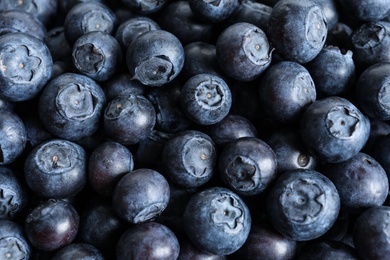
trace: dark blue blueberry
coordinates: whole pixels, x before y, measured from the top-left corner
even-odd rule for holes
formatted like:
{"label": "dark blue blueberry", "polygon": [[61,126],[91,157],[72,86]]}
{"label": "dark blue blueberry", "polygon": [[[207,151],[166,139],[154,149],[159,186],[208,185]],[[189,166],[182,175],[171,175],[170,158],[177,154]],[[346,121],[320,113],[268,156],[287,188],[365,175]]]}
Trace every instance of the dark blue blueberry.
{"label": "dark blue blueberry", "polygon": [[192,11],[198,18],[211,23],[218,23],[227,20],[234,11],[238,5],[238,0],[216,0],[212,1],[204,0],[188,0],[189,4]]}
{"label": "dark blue blueberry", "polygon": [[131,76],[128,72],[124,72],[116,75],[110,79],[102,83],[102,87],[104,88],[105,95],[108,102],[112,101],[115,98],[121,95],[133,94],[138,95],[145,95],[149,88],[136,80],[132,80]]}
{"label": "dark blue blueberry", "polygon": [[86,153],[82,147],[72,142],[58,139],[52,139],[37,146],[29,153],[25,161],[24,168],[24,173],[27,184],[36,194],[50,198],[65,198],[73,196],[82,190],[87,182]]}
{"label": "dark blue blueberry", "polygon": [[112,197],[112,204],[115,211],[121,218],[131,223],[140,223],[148,221],[160,214],[167,207],[170,196],[170,190],[169,185],[165,177],[155,170],[144,168],[140,168],[128,173],[121,178],[115,187]]}
{"label": "dark blue blueberry", "polygon": [[251,228],[252,220],[248,207],[240,197],[228,189],[220,187],[212,187],[199,192],[192,196],[185,209],[183,216],[183,220],[185,224],[184,228],[189,239],[201,250],[210,254],[223,255],[230,255],[239,249],[244,243],[248,237]]}
{"label": "dark blue blueberry", "polygon": [[368,0],[360,1],[348,0],[338,1],[343,11],[345,16],[350,16],[355,19],[362,21],[378,21],[390,16],[390,6],[388,0]]}
{"label": "dark blue blueberry", "polygon": [[340,17],[339,5],[338,0],[312,0],[316,3],[321,7],[328,26],[328,30],[331,30],[338,22]]}
{"label": "dark blue blueberry", "polygon": [[35,37],[44,42],[45,42],[47,34],[46,27],[32,14],[25,11],[19,10],[9,10],[0,12],[0,35],[8,33],[13,33],[17,32],[30,34],[30,35]]}
{"label": "dark blue blueberry", "polygon": [[159,30],[160,26],[156,22],[150,18],[146,16],[137,16],[129,19],[120,24],[117,29],[115,33],[115,37],[121,46],[123,50],[127,50],[132,41],[140,35],[148,31],[155,30]]}
{"label": "dark blue blueberry", "polygon": [[370,130],[370,120],[364,115],[363,115],[357,107],[347,99],[335,96],[331,96],[323,99],[317,100],[306,109],[300,121],[300,133],[304,144],[311,154],[324,162],[335,163],[345,161],[356,155],[364,146],[369,136]]}
{"label": "dark blue blueberry", "polygon": [[96,31],[101,31],[110,34],[114,32],[116,24],[116,19],[115,15],[109,7],[105,5],[98,2],[94,2],[81,2],[72,7],[66,15],[64,23],[64,30],[65,36],[71,46],[74,44],[79,37],[89,32]]}
{"label": "dark blue blueberry", "polygon": [[267,213],[272,224],[280,233],[289,238],[298,241],[306,241],[315,239],[326,233],[336,221],[340,208],[340,199],[336,188],[330,180],[322,174],[314,170],[302,169],[298,169],[285,172],[278,178],[271,188],[267,197]]}
{"label": "dark blue blueberry", "polygon": [[22,226],[16,222],[8,220],[0,220],[0,255],[2,259],[7,260],[22,259],[22,260],[26,259],[30,259],[33,250],[34,250],[26,237],[26,235]]}
{"label": "dark blue blueberry", "polygon": [[45,42],[50,51],[52,57],[54,61],[63,60],[67,61],[67,60],[71,59],[71,55],[72,51],[70,44],[68,42],[65,37],[64,31],[64,27],[63,26],[59,26],[51,29],[47,32],[47,36]]}
{"label": "dark blue blueberry", "polygon": [[306,66],[315,84],[316,89],[319,96],[328,96],[345,94],[355,80],[355,65],[353,59],[353,52],[349,50],[345,52],[341,51],[337,46],[325,46],[313,60],[306,64]]}
{"label": "dark blue blueberry", "polygon": [[365,145],[362,150],[364,152],[368,154],[373,155],[374,153],[375,147],[378,142],[381,142],[377,140],[379,140],[389,134],[390,134],[390,126],[389,121],[384,121],[371,118],[370,119],[370,134],[368,139]]}
{"label": "dark blue blueberry", "polygon": [[58,11],[61,13],[65,14],[69,12],[71,8],[80,3],[87,2],[95,2],[103,4],[107,1],[105,0],[61,0],[63,1],[58,1]]}
{"label": "dark blue blueberry", "polygon": [[187,130],[179,133],[166,142],[162,154],[162,163],[168,177],[173,183],[182,187],[191,188],[198,187],[203,185],[210,180],[214,172],[217,158],[217,154],[214,142],[212,140],[209,136],[201,132],[193,130]]}
{"label": "dark blue blueberry", "polygon": [[130,10],[142,15],[152,14],[158,12],[170,1],[166,0],[121,0],[125,5],[126,6],[130,8]]}
{"label": "dark blue blueberry", "polygon": [[269,66],[271,61],[273,48],[269,45],[268,37],[263,30],[252,24],[244,22],[239,22],[227,27],[219,36],[216,43],[216,49],[217,61],[221,69],[229,76],[240,81],[250,81],[256,78]]}
{"label": "dark blue blueberry", "polygon": [[390,120],[390,59],[389,62],[380,62],[373,65],[369,67],[360,75],[355,87],[356,95],[356,101],[360,108],[364,112],[371,117],[375,119],[385,121]]}
{"label": "dark blue blueberry", "polygon": [[100,31],[92,31],[94,32],[89,32],[80,36],[74,44],[72,50],[72,60],[75,67],[78,72],[87,76],[97,81],[104,81],[110,79],[118,69],[122,61],[122,51],[120,45],[114,37],[107,33]]}
{"label": "dark blue blueberry", "polygon": [[49,82],[44,89],[40,96],[38,110],[39,116],[45,128],[52,134],[61,138],[73,141],[77,141],[93,134],[98,130],[101,116],[106,102],[104,91],[95,81],[88,77],[80,74],[72,73],[64,73]]}
{"label": "dark blue blueberry", "polygon": [[28,193],[24,182],[17,176],[17,172],[11,168],[3,166],[0,166],[0,219],[4,219],[13,220],[24,212],[29,202]]}
{"label": "dark blue blueberry", "polygon": [[182,109],[189,119],[199,125],[210,125],[218,123],[225,117],[226,117],[230,110],[232,102],[232,95],[228,85],[221,77],[213,74],[197,74],[186,81],[182,89],[180,100]]}
{"label": "dark blue blueberry", "polygon": [[33,246],[34,248],[45,251],[53,251],[69,244],[74,240],[78,231],[80,218],[77,212],[73,206],[64,200],[59,200],[49,199],[34,207],[25,219],[25,226],[26,236],[28,240]]}
{"label": "dark blue blueberry", "polygon": [[62,260],[76,259],[91,260],[104,260],[104,258],[100,251],[92,245],[84,243],[71,243],[57,250],[53,256],[53,259]]}
{"label": "dark blue blueberry", "polygon": [[272,120],[284,123],[296,122],[301,116],[305,109],[316,100],[317,95],[315,85],[311,76],[307,69],[298,63],[289,61],[283,61],[274,64],[269,67],[260,78],[259,85],[259,89],[260,103],[264,111],[268,116]]}
{"label": "dark blue blueberry", "polygon": [[187,239],[181,239],[179,240],[180,244],[180,253],[177,259],[178,260],[196,259],[209,260],[226,260],[228,256],[211,254],[204,252],[195,246]]}
{"label": "dark blue blueberry", "polygon": [[277,160],[274,152],[266,142],[254,137],[243,137],[227,143],[219,155],[218,165],[220,176],[226,185],[235,192],[242,195],[253,195],[258,194],[264,191],[276,177],[277,169]]}
{"label": "dark blue blueberry", "polygon": [[276,3],[271,14],[269,19],[268,34],[269,39],[277,54],[288,60],[294,61],[300,63],[306,63],[313,59],[320,52],[324,45],[327,35],[328,27],[324,13],[320,5],[313,1],[309,0],[296,1],[294,0],[281,0]]}
{"label": "dark blue blueberry", "polygon": [[298,131],[294,129],[288,128],[281,128],[272,132],[266,142],[272,149],[276,155],[277,163],[277,170],[279,174],[289,170],[300,169],[310,169],[314,170],[318,164],[318,160],[309,153],[303,143]]}
{"label": "dark blue blueberry", "polygon": [[126,61],[128,69],[133,78],[148,86],[161,86],[172,81],[175,77],[176,78],[182,69],[184,64],[184,50],[182,45],[178,38],[170,32],[162,30],[153,30],[144,33],[132,41],[128,49],[126,56]]}
{"label": "dark blue blueberry", "polygon": [[8,110],[1,110],[0,113],[0,165],[7,165],[11,163],[17,159],[21,155],[24,150],[26,146],[27,138],[27,134],[25,126],[23,122],[20,118],[15,112]]}
{"label": "dark blue blueberry", "polygon": [[108,141],[99,144],[91,153],[88,160],[88,173],[89,183],[95,191],[104,196],[111,196],[114,188],[118,181],[127,173],[133,170],[134,166],[133,155],[126,147],[116,142]]}
{"label": "dark blue blueberry", "polygon": [[390,253],[389,226],[390,207],[386,206],[377,206],[366,209],[362,214],[360,214],[355,223],[353,229],[353,243],[355,247],[356,251],[361,259],[387,259]]}
{"label": "dark blue blueberry", "polygon": [[388,177],[390,177],[390,157],[388,156],[390,152],[390,134],[385,134],[387,135],[382,136],[377,139],[373,145],[372,150],[372,155],[377,162],[383,167],[386,172]]}
{"label": "dark blue blueberry", "polygon": [[353,51],[353,58],[356,64],[356,66],[364,70],[371,65],[381,62],[390,62],[390,22],[379,21],[377,22],[368,22],[363,24],[355,30],[351,36]]}
{"label": "dark blue blueberry", "polygon": [[317,241],[310,242],[304,245],[299,252],[296,257],[297,260],[312,260],[319,259],[328,260],[337,259],[352,260],[356,260],[360,259],[357,254],[354,248],[340,241],[321,241],[315,240]]}
{"label": "dark blue blueberry", "polygon": [[146,223],[141,223],[130,228],[125,231],[119,240],[116,246],[116,260],[128,260],[130,255],[134,259],[148,259],[171,260],[177,259],[180,251],[180,244],[175,234],[166,226],[155,222],[150,222]]}
{"label": "dark blue blueberry", "polygon": [[108,136],[120,143],[126,145],[137,144],[143,139],[147,138],[154,128],[156,120],[156,112],[151,102],[146,97],[139,95],[129,94],[119,96],[111,101],[106,107],[103,120],[105,130]]}
{"label": "dark blue blueberry", "polygon": [[45,85],[50,79],[52,74],[53,64],[52,58],[49,50],[46,45],[42,41],[35,37],[25,33],[8,33],[0,37],[0,96],[11,101],[24,101],[34,98],[43,89]]}

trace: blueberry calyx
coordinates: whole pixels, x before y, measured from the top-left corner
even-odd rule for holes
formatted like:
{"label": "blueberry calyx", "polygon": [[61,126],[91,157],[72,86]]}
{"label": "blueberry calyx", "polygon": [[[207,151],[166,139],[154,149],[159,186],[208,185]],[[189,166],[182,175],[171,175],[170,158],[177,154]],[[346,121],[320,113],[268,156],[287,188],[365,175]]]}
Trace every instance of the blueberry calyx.
{"label": "blueberry calyx", "polygon": [[97,31],[101,31],[106,32],[108,33],[112,31],[112,25],[111,20],[106,13],[101,10],[91,10],[84,15],[82,21],[81,20],[81,25],[84,31],[86,32]]}
{"label": "blueberry calyx", "polygon": [[172,76],[175,74],[174,70],[174,66],[168,57],[164,55],[157,55],[159,56],[154,56],[142,62],[135,68],[135,72],[134,79],[138,80],[142,83],[146,85],[151,84],[156,86],[160,86],[170,81]]}
{"label": "blueberry calyx", "polygon": [[326,117],[326,122],[327,128],[331,134],[335,137],[339,139],[347,139],[351,137],[354,133],[356,128],[359,123],[359,117],[357,113],[346,107],[342,106],[338,106],[331,109],[328,113]]}
{"label": "blueberry calyx", "polygon": [[13,217],[17,210],[18,210],[19,206],[18,204],[14,202],[14,197],[15,199],[16,194],[10,190],[0,188],[0,219],[11,218]]}
{"label": "blueberry calyx", "polygon": [[386,83],[380,90],[378,94],[378,100],[381,107],[386,111],[390,111],[390,83]]}
{"label": "blueberry calyx", "polygon": [[1,259],[26,259],[27,254],[27,250],[23,244],[18,238],[14,237],[7,237],[0,239],[0,255]]}
{"label": "blueberry calyx", "polygon": [[98,73],[101,69],[103,67],[104,57],[101,50],[97,48],[94,44],[90,43],[88,43],[77,47],[74,56],[75,54],[75,66],[81,71],[87,73]]}
{"label": "blueberry calyx", "polygon": [[259,66],[269,65],[272,56],[271,55],[274,49],[269,46],[267,39],[262,32],[256,29],[247,31],[243,38],[243,50],[245,54],[252,63]]}
{"label": "blueberry calyx", "polygon": [[244,215],[244,211],[241,207],[240,203],[233,197],[228,194],[221,193],[219,197],[213,200],[212,200],[211,204],[214,210],[211,214],[212,220],[215,225],[220,227],[227,233],[239,233],[243,229]]}
{"label": "blueberry calyx", "polygon": [[355,47],[361,49],[370,49],[377,46],[378,45],[382,42],[385,37],[387,37],[386,29],[382,24],[378,23],[369,23],[365,24],[361,27],[356,30],[356,31],[352,36],[352,41]]}
{"label": "blueberry calyx", "polygon": [[197,103],[202,107],[208,110],[211,110],[219,108],[223,104],[224,98],[225,95],[224,90],[221,86],[222,83],[214,79],[210,79],[199,83],[197,87],[196,86],[195,96]]}
{"label": "blueberry calyx", "polygon": [[72,158],[74,155],[71,148],[67,146],[57,143],[58,144],[43,145],[37,152],[36,160],[38,161],[37,164],[43,171],[48,173],[55,174],[70,170],[75,166],[72,163]]}
{"label": "blueberry calyx", "polygon": [[323,14],[323,12],[319,6],[313,6],[308,12],[306,19],[306,36],[309,44],[316,46],[320,43],[324,43],[327,35],[327,23]]}
{"label": "blueberry calyx", "polygon": [[[214,149],[212,143],[205,139],[201,137],[195,137],[190,139],[184,144],[183,161],[184,166],[187,172],[193,176],[198,177],[198,178],[203,176],[209,172],[208,166],[213,158],[212,153],[213,155]],[[196,147],[196,149],[193,148]]]}
{"label": "blueberry calyx", "polygon": [[258,184],[257,170],[255,162],[251,159],[245,156],[239,156],[232,160],[226,169],[227,172],[226,177],[229,181],[229,184],[233,186],[236,190],[245,191],[250,191],[254,189]]}

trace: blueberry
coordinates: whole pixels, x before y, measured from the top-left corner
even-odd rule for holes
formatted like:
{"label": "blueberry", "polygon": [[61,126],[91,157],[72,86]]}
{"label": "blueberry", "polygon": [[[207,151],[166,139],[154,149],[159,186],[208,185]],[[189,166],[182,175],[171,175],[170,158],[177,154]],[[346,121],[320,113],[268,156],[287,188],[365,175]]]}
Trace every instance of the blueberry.
{"label": "blueberry", "polygon": [[122,72],[124,73],[119,73],[110,79],[104,82],[102,82],[102,86],[104,90],[107,101],[109,102],[118,96],[123,95],[131,94],[140,95],[145,95],[149,88],[136,80],[132,80],[131,75],[127,72]]}
{"label": "blueberry", "polygon": [[146,97],[139,95],[130,94],[119,96],[112,100],[105,108],[103,121],[105,130],[108,136],[120,143],[126,145],[136,144],[148,137],[155,125],[156,119],[156,112],[151,102]]}
{"label": "blueberry", "polygon": [[121,260],[129,259],[129,255],[135,259],[144,259],[142,258],[150,259],[173,260],[178,258],[180,247],[179,242],[175,234],[166,226],[155,222],[150,222],[146,223],[141,223],[130,228],[125,231],[119,240],[116,246],[116,259]]}
{"label": "blueberry", "polygon": [[158,0],[154,1],[144,0],[121,0],[130,10],[142,15],[152,14],[157,12],[161,10],[168,2],[167,0]]}
{"label": "blueberry", "polygon": [[129,46],[126,56],[126,61],[128,69],[133,78],[148,86],[161,86],[172,81],[176,77],[182,69],[184,64],[184,50],[182,45],[178,38],[170,32],[163,30],[153,30],[145,33],[136,38]]}
{"label": "blueberry", "polygon": [[53,66],[53,63],[51,55],[45,43],[35,37],[25,33],[8,33],[0,37],[0,96],[11,101],[24,101],[34,98],[43,89],[45,85],[51,78]]}
{"label": "blueberry", "polygon": [[67,198],[75,195],[83,189],[87,181],[86,158],[86,152],[81,146],[69,141],[58,139],[52,139],[37,146],[29,153],[25,161],[24,170],[25,179],[29,187],[37,194],[50,198]]}
{"label": "blueberry", "polygon": [[72,60],[75,67],[78,72],[87,76],[97,81],[104,81],[109,79],[114,75],[122,61],[122,53],[120,45],[114,37],[107,33],[99,31],[93,31],[80,36],[74,44],[72,50]]}
{"label": "blueberry", "polygon": [[372,157],[383,167],[386,172],[388,177],[390,176],[390,160],[389,156],[387,156],[390,151],[390,134],[386,134],[386,135],[380,137],[374,142],[372,150]]}
{"label": "blueberry", "polygon": [[353,32],[352,28],[347,24],[342,22],[338,22],[335,26],[328,31],[327,37],[325,45],[330,47],[330,45],[340,47],[338,48],[344,52],[345,52],[349,50],[352,50],[352,45],[351,36]]}
{"label": "blueberry", "polygon": [[93,246],[89,244],[83,243],[73,243],[63,247],[56,251],[56,252],[53,257],[55,259],[62,260],[73,259],[94,260],[104,260],[104,258],[100,251]]}
{"label": "blueberry", "polygon": [[315,101],[305,110],[300,122],[300,134],[304,144],[312,155],[325,162],[334,163],[345,161],[351,158],[359,152],[364,146],[369,136],[370,128],[370,122],[368,118],[360,112],[360,110],[352,103],[346,99],[336,96],[332,96]]}
{"label": "blueberry", "polygon": [[23,122],[20,118],[15,112],[7,110],[2,110],[0,114],[0,165],[7,165],[11,163],[17,159],[21,155],[24,150],[26,146],[27,138],[27,134],[25,126]]}
{"label": "blueberry", "polygon": [[92,79],[83,75],[75,73],[64,73],[50,81],[45,87],[39,98],[38,113],[44,127],[52,134],[61,138],[73,141],[77,141],[93,134],[98,130],[101,116],[106,102],[104,92],[100,86]]}
{"label": "blueberry", "polygon": [[112,197],[113,208],[118,215],[123,219],[131,223],[141,223],[152,219],[162,212],[167,207],[170,196],[170,189],[167,181],[164,176],[155,170],[144,168],[140,168],[128,173],[121,178],[115,187]]}
{"label": "blueberry", "polygon": [[180,253],[178,257],[178,260],[194,259],[211,260],[226,260],[228,256],[211,254],[201,251],[200,249],[193,245],[194,244],[187,239],[180,239]]}
{"label": "blueberry", "polygon": [[340,241],[313,241],[306,244],[298,254],[296,259],[300,260],[323,259],[341,259],[356,260],[360,259],[357,254],[354,248]]}
{"label": "blueberry", "polygon": [[64,32],[64,28],[63,26],[59,26],[51,29],[47,32],[46,43],[46,44],[50,51],[52,58],[55,62],[59,60],[68,60],[71,55],[72,50],[70,45],[66,39],[65,36]]}
{"label": "blueberry", "polygon": [[174,183],[182,187],[191,188],[202,186],[210,180],[213,174],[217,159],[217,154],[214,142],[212,140],[209,136],[201,132],[193,130],[187,130],[179,133],[165,143],[162,153],[162,160],[164,168],[169,179]]}
{"label": "blueberry", "polygon": [[214,1],[194,0],[189,0],[189,4],[192,11],[198,18],[212,23],[217,23],[222,22],[228,19],[230,15],[234,12],[238,4],[238,0],[224,0],[220,1],[218,0]]}
{"label": "blueberry", "polygon": [[251,227],[252,219],[248,207],[240,197],[228,189],[220,187],[212,187],[199,192],[192,196],[185,209],[183,216],[183,220],[185,224],[184,228],[189,239],[201,250],[210,254],[223,255],[228,255],[233,253],[239,249],[244,243],[248,237]]}
{"label": "blueberry", "polygon": [[27,216],[25,222],[25,226],[26,236],[28,240],[33,246],[34,248],[46,251],[53,251],[71,243],[75,239],[79,226],[79,215],[72,205],[65,201],[59,200],[49,199],[34,207]]}
{"label": "blueberry", "polygon": [[373,22],[381,20],[389,16],[390,14],[390,7],[388,1],[384,0],[368,0],[360,1],[346,0],[342,0],[344,1],[339,1],[342,9],[345,15],[350,16],[355,19],[362,21],[371,21]]}
{"label": "blueberry", "polygon": [[265,190],[269,186],[276,176],[277,163],[275,154],[268,144],[258,138],[252,137],[242,137],[228,143],[219,154],[218,165],[220,176],[224,183],[235,192],[242,195],[252,195],[259,194]]}
{"label": "blueberry", "polygon": [[324,13],[320,5],[313,1],[309,0],[298,1],[292,0],[281,0],[276,3],[270,15],[268,27],[268,36],[271,43],[275,49],[275,52],[288,60],[300,63],[307,63],[317,56],[323,47],[327,36],[328,27]]}
{"label": "blueberry", "polygon": [[26,235],[22,226],[16,222],[8,220],[0,220],[0,254],[1,258],[5,260],[10,259],[30,259],[33,249],[31,245],[26,237]]}
{"label": "blueberry", "polygon": [[232,96],[228,84],[220,77],[213,74],[197,74],[186,81],[181,91],[181,98],[180,96],[181,107],[190,120],[200,125],[210,125],[218,123],[225,117],[226,117],[230,110],[232,102]]}
{"label": "blueberry", "polygon": [[315,239],[326,233],[336,221],[340,208],[340,200],[338,192],[334,184],[326,177],[322,174],[314,170],[300,169],[287,171],[279,177],[271,188],[267,197],[267,213],[272,224],[280,233],[289,238],[298,241],[306,241]]}
{"label": "blueberry", "polygon": [[330,30],[338,23],[340,16],[339,8],[339,4],[337,0],[314,0],[314,2],[318,4],[322,9],[325,18],[328,26],[328,30]]}
{"label": "blueberry", "polygon": [[240,22],[227,27],[219,36],[216,43],[216,49],[217,61],[221,69],[229,76],[240,81],[250,81],[256,78],[270,65],[273,49],[268,42],[268,38],[264,31],[252,24],[244,22]]}

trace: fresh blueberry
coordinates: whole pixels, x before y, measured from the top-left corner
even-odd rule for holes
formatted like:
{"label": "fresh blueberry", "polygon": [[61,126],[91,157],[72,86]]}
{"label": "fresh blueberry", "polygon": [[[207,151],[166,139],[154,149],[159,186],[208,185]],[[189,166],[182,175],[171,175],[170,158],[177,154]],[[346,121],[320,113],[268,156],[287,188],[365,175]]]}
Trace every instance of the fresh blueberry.
{"label": "fresh blueberry", "polygon": [[177,260],[197,259],[208,260],[228,260],[227,256],[221,255],[217,255],[211,254],[204,252],[195,246],[187,239],[181,239],[179,240],[180,244],[180,253]]}
{"label": "fresh blueberry", "polygon": [[108,136],[114,140],[124,145],[138,144],[143,139],[147,138],[154,128],[156,120],[156,112],[151,102],[146,97],[139,95],[129,94],[119,96],[112,100],[106,107],[103,120],[105,130]]}
{"label": "fresh blueberry", "polygon": [[99,127],[100,120],[106,101],[104,93],[102,89],[95,81],[88,77],[77,73],[64,73],[50,81],[45,87],[39,99],[38,114],[45,128],[52,134],[61,138],[73,141],[80,140],[95,133]]}
{"label": "fresh blueberry", "polygon": [[352,260],[356,260],[360,259],[357,254],[354,248],[340,241],[315,241],[305,244],[296,257],[297,260],[304,260],[321,259],[326,260],[337,259]]}
{"label": "fresh blueberry", "polygon": [[24,169],[24,173],[27,184],[35,193],[48,198],[67,198],[75,195],[83,189],[87,181],[86,156],[86,152],[81,146],[69,141],[58,139],[52,139],[37,146],[29,153],[25,161]]}
{"label": "fresh blueberry", "polygon": [[52,259],[63,260],[75,259],[92,260],[104,260],[104,258],[100,251],[93,246],[89,244],[83,243],[72,243],[70,244],[65,246],[56,251]]}
{"label": "fresh blueberry", "polygon": [[247,239],[251,228],[252,220],[248,207],[240,197],[228,189],[220,187],[212,187],[199,192],[192,196],[185,209],[183,216],[183,220],[185,224],[184,228],[189,239],[201,250],[210,254],[223,255],[230,255],[239,249]]}
{"label": "fresh blueberry", "polygon": [[317,56],[323,47],[327,36],[328,27],[324,13],[320,5],[313,1],[309,0],[295,1],[297,0],[280,0],[275,5],[269,18],[268,31],[268,36],[271,43],[275,49],[275,52],[287,60],[294,61],[300,63],[307,63]]}
{"label": "fresh blueberry", "polygon": [[22,259],[30,259],[33,250],[34,250],[26,237],[26,235],[22,226],[16,222],[8,220],[0,220],[0,254],[1,258],[5,260]]}
{"label": "fresh blueberry", "polygon": [[360,1],[348,0],[338,1],[343,11],[345,16],[350,16],[355,19],[362,21],[368,21],[375,22],[383,19],[390,16],[390,6],[388,0],[368,0]]}
{"label": "fresh blueberry", "polygon": [[331,30],[338,22],[340,17],[339,6],[338,0],[312,0],[316,3],[321,7],[328,26],[328,30]]}
{"label": "fresh blueberry", "polygon": [[145,222],[152,219],[162,212],[167,207],[170,196],[170,190],[169,185],[165,177],[155,170],[144,168],[140,168],[128,173],[121,178],[115,187],[112,197],[112,202],[115,212],[123,219],[131,223],[136,223],[134,224]]}
{"label": "fresh blueberry", "polygon": [[184,50],[182,45],[178,38],[170,32],[162,30],[153,30],[144,33],[132,41],[128,49],[126,56],[126,61],[128,69],[133,78],[148,86],[161,86],[172,81],[175,77],[176,78],[182,69],[184,64]]}
{"label": "fresh blueberry", "polygon": [[35,37],[25,33],[8,33],[0,37],[0,96],[11,101],[24,101],[34,98],[44,87],[51,78],[53,67],[53,61],[50,52],[45,43]]}
{"label": "fresh blueberry", "polygon": [[145,95],[149,88],[136,80],[132,80],[131,75],[127,72],[117,74],[110,79],[102,83],[102,86],[104,90],[106,98],[108,102],[112,101],[115,98],[121,95],[133,94],[138,95]]}
{"label": "fresh blueberry", "polygon": [[197,0],[188,0],[189,4],[192,11],[198,18],[211,23],[218,23],[227,20],[234,11],[238,4],[238,0],[221,0],[223,1],[217,0],[213,1]]}
{"label": "fresh blueberry", "polygon": [[357,107],[347,99],[336,96],[332,96],[315,101],[305,110],[300,122],[300,134],[304,144],[311,154],[324,162],[335,163],[345,161],[356,155],[364,146],[369,136],[370,128],[370,120],[364,115],[363,115]]}
{"label": "fresh blueberry", "polygon": [[338,192],[334,184],[326,177],[322,174],[314,170],[300,169],[287,171],[279,177],[271,188],[267,197],[267,213],[272,224],[280,233],[289,238],[298,241],[306,241],[315,239],[326,233],[336,221],[340,208],[340,200]]}
{"label": "fresh blueberry", "polygon": [[266,142],[254,137],[242,137],[226,144],[226,145],[219,154],[218,165],[220,176],[224,183],[235,192],[241,195],[252,195],[259,194],[269,187],[269,186],[276,176],[277,170],[277,163],[276,156],[274,152]]}
{"label": "fresh blueberry", "polygon": [[273,48],[271,47],[267,36],[263,30],[252,24],[244,22],[239,22],[227,27],[219,36],[216,43],[216,49],[217,61],[221,69],[229,76],[240,81],[250,81],[256,78],[269,66],[271,61]]}
{"label": "fresh blueberry", "polygon": [[232,95],[228,85],[221,77],[213,74],[197,74],[186,81],[181,91],[181,98],[180,96],[181,107],[189,119],[195,123],[201,125],[211,125],[219,122],[229,114],[232,102]]}
{"label": "fresh blueberry", "polygon": [[46,44],[50,51],[52,57],[54,61],[71,59],[71,55],[72,51],[70,44],[68,42],[65,37],[64,31],[64,27],[63,26],[59,26],[51,29],[47,32],[46,43]]}
{"label": "fresh blueberry", "polygon": [[155,1],[143,0],[121,0],[130,10],[142,15],[147,15],[155,13],[161,10],[169,1],[167,0],[159,0]]}

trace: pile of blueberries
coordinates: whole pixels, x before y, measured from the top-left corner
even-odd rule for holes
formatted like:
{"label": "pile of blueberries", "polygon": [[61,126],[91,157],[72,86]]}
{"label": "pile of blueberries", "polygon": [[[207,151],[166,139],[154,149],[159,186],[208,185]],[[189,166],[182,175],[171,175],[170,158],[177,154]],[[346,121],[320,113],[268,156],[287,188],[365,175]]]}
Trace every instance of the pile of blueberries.
{"label": "pile of blueberries", "polygon": [[390,252],[390,202],[388,198],[390,169],[390,0],[45,0],[0,0],[0,259],[67,259],[184,259],[388,259]]}

